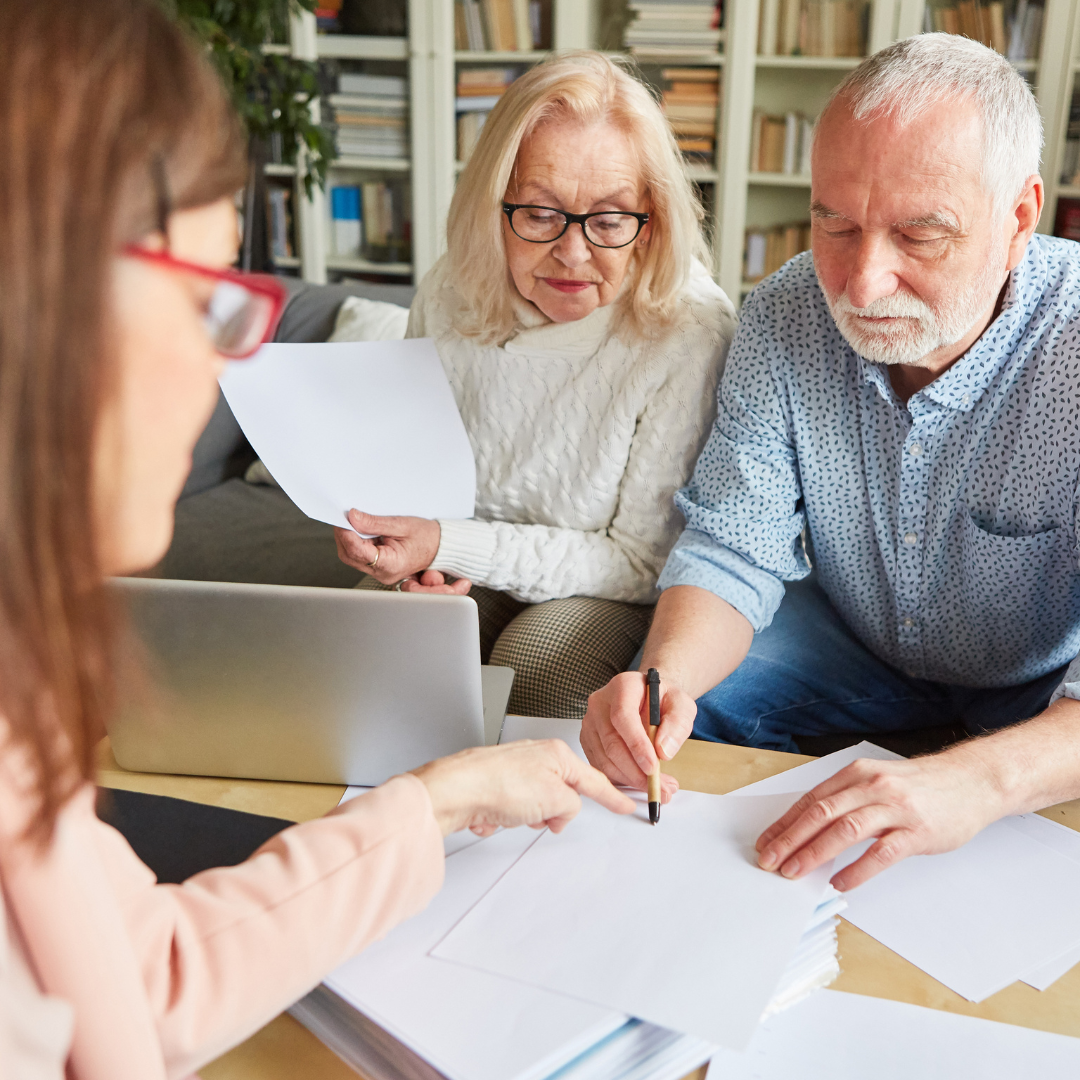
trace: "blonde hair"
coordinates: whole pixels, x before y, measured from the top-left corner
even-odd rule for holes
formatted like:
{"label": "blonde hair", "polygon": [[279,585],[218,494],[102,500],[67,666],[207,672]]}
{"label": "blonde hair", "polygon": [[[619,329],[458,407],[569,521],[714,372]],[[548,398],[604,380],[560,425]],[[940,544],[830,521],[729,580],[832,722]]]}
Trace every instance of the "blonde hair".
{"label": "blonde hair", "polygon": [[644,338],[671,324],[695,256],[704,262],[708,256],[700,228],[703,212],[691,185],[670,128],[655,99],[642,83],[600,53],[582,50],[551,57],[524,74],[507,89],[486,122],[473,153],[458,182],[447,220],[449,279],[464,302],[454,316],[455,330],[486,343],[506,340],[518,322],[512,299],[518,295],[507,267],[502,227],[502,206],[521,144],[540,123],[554,119],[586,124],[612,123],[625,132],[634,146],[649,202],[651,232],[648,244],[633,250],[626,286],[618,299],[613,326]]}

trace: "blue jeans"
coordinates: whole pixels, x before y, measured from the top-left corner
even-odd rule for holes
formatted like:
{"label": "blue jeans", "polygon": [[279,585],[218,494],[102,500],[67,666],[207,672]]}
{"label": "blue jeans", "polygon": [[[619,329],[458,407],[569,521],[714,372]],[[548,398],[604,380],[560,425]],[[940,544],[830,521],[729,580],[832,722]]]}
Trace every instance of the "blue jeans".
{"label": "blue jeans", "polygon": [[1047,706],[1068,665],[1033,681],[1013,687],[980,689],[911,678],[874,656],[849,630],[813,577],[789,585],[784,599],[771,625],[755,636],[747,658],[727,679],[699,698],[693,738],[798,753],[795,737],[855,732],[869,735],[961,723],[972,734],[995,730],[1037,715]]}

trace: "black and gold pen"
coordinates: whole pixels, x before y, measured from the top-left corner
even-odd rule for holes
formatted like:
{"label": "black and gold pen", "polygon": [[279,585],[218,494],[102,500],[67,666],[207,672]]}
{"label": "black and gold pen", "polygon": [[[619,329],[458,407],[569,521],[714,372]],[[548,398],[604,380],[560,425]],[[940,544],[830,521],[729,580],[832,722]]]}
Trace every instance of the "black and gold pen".
{"label": "black and gold pen", "polygon": [[[659,690],[660,678],[657,669],[649,668],[646,679],[648,689],[649,711],[649,719],[654,750],[656,736],[660,722],[660,711]],[[655,825],[659,821],[661,800],[660,763],[657,754],[657,764],[649,776],[647,784],[649,816],[650,822]]]}

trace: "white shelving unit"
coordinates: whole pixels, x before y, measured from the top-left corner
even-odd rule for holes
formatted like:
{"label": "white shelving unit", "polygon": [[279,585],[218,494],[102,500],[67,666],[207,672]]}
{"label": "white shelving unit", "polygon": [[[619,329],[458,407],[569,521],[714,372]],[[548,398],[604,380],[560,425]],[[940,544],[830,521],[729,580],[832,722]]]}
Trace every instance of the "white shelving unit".
{"label": "white shelving unit", "polygon": [[[407,70],[409,84],[411,159],[344,158],[332,163],[331,182],[343,174],[356,178],[410,175],[412,196],[412,263],[384,263],[328,256],[326,196],[316,190],[309,200],[296,182],[297,264],[305,280],[326,282],[327,272],[388,274],[417,283],[444,250],[446,216],[460,164],[456,160],[454,105],[457,69],[462,64],[527,65],[545,58],[546,52],[463,52],[454,50],[453,0],[408,0],[410,35],[407,39],[317,35],[314,18],[306,13],[293,19],[290,50],[297,58],[400,61]],[[860,61],[854,57],[758,56],[757,49],[761,0],[726,0],[723,53],[698,56],[637,58],[645,66],[717,66],[721,72],[722,96],[714,167],[688,165],[688,176],[705,188],[712,187],[711,220],[705,223],[713,239],[714,275],[733,300],[743,295],[744,232],[807,218],[810,177],[749,171],[754,108],[780,113],[793,109],[813,117],[843,76]],[[1039,230],[1051,233],[1059,196],[1080,196],[1080,190],[1059,184],[1064,139],[1073,89],[1080,66],[1080,1],[1045,0],[1040,59],[1016,63],[1033,81],[1046,124],[1047,140],[1044,162],[1048,202]],[[927,0],[870,0],[867,47],[869,53],[923,29]],[[596,0],[553,0],[553,43],[556,50],[590,47],[596,36]],[[286,166],[267,166],[278,178],[294,175]]]}
{"label": "white shelving unit", "polygon": [[1080,187],[1061,184],[1061,178],[1069,113],[1074,90],[1080,88],[1080,14],[1075,3],[1063,3],[1048,12],[1043,43],[1044,51],[1051,40],[1059,43],[1059,61],[1051,65],[1044,64],[1040,79],[1040,101],[1043,107],[1047,139],[1044,155],[1043,175],[1046,182],[1046,204],[1039,228],[1040,232],[1049,233],[1053,231],[1059,197],[1080,197]]}

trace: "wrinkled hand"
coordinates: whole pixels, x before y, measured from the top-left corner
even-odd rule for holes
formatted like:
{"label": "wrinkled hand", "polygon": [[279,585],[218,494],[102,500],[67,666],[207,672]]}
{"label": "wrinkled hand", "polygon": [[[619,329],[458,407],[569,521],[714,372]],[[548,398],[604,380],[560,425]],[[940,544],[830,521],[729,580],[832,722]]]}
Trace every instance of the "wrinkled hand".
{"label": "wrinkled hand", "polygon": [[760,866],[791,878],[801,877],[853,845],[874,837],[879,838],[860,858],[834,876],[831,883],[840,891],[854,888],[895,863],[911,855],[941,853],[961,846],[1005,812],[998,792],[983,769],[964,755],[947,753],[911,760],[884,761],[860,759],[804,795],[787,813],[762,833],[756,844]]}
{"label": "wrinkled hand", "polygon": [[429,569],[416,576],[405,579],[401,584],[401,591],[406,592],[436,594],[467,595],[472,587],[471,580],[464,578],[460,578],[450,581],[441,572]]}
{"label": "wrinkled hand", "polygon": [[[354,530],[335,528],[335,537],[339,558],[348,565],[364,572],[384,584],[393,584],[419,574],[428,568],[437,555],[442,529],[437,521],[414,517],[378,517],[353,509],[348,512],[348,519]],[[366,539],[357,533],[367,534],[373,539]]]}
{"label": "wrinkled hand", "polygon": [[636,806],[629,797],[616,789],[599,771],[581,761],[561,739],[538,741],[525,740],[498,746],[469,749],[411,770],[426,784],[437,818],[444,835],[466,828],[483,837],[492,834],[497,828],[524,825],[560,832],[581,809],[581,796],[586,796],[615,813],[632,813]]}
{"label": "wrinkled hand", "polygon": [[[581,744],[590,762],[618,785],[645,790],[648,776],[655,766],[658,755],[661,761],[672,758],[691,733],[696,712],[695,701],[677,685],[661,683],[661,723],[657,733],[656,752],[649,735],[647,687],[644,674],[628,672],[615,676],[608,684],[590,696],[581,732]],[[678,780],[666,774],[661,774],[661,801],[667,804],[678,789]]]}

